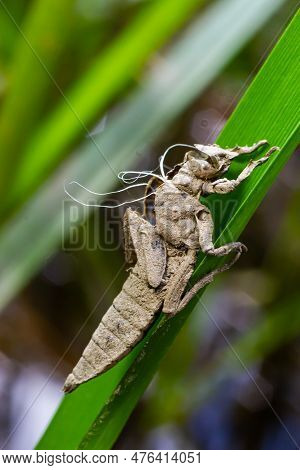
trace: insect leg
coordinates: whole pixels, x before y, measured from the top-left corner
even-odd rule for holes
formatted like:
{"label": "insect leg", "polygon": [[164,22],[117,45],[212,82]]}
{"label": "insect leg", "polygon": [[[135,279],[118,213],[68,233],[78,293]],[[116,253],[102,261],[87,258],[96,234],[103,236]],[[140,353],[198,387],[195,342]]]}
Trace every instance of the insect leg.
{"label": "insect leg", "polygon": [[269,158],[275,151],[279,149],[278,147],[272,147],[264,156],[257,160],[251,160],[247,165],[242,171],[237,178],[233,180],[228,180],[227,178],[217,179],[219,180],[205,182],[203,186],[203,192],[207,194],[226,194],[233,191],[240,183],[250,176],[254,169],[260,165],[266,162]]}
{"label": "insect leg", "polygon": [[235,242],[229,243],[217,248],[214,247],[213,240],[213,230],[214,226],[212,217],[210,212],[208,208],[204,209],[206,210],[202,210],[198,213],[196,218],[199,232],[199,242],[201,250],[206,254],[217,256],[223,256],[228,254],[233,251],[246,252],[247,250],[246,246],[239,242]]}
{"label": "insect leg", "polygon": [[269,149],[269,150],[264,156],[257,160],[251,160],[237,178],[236,180],[232,180],[235,182],[235,186],[236,186],[246,179],[252,172],[256,167],[261,165],[266,162],[273,153],[279,149],[279,148],[275,146]]}
{"label": "insect leg", "polygon": [[143,274],[145,278],[152,287],[158,287],[162,280],[166,266],[166,251],[165,244],[162,238],[156,233],[155,228],[138,213],[129,208],[124,215],[125,252],[127,261],[132,262],[134,257],[134,252]]}
{"label": "insect leg", "polygon": [[263,146],[268,144],[267,140],[262,140],[256,143],[251,146],[245,146],[239,147],[241,146],[235,146],[235,147],[231,149],[226,149],[231,152],[236,152],[238,156],[239,155],[246,154],[250,154],[259,148]]}
{"label": "insect leg", "polygon": [[171,277],[166,287],[166,293],[165,297],[162,311],[168,314],[173,315],[177,313],[181,298],[185,288],[193,272],[195,264],[196,258],[196,250],[189,250],[183,258],[182,256],[182,260],[175,272]]}
{"label": "insect leg", "polygon": [[216,275],[227,270],[237,261],[241,254],[241,253],[242,252],[238,251],[230,262],[225,264],[221,267],[214,270],[199,280],[185,295],[180,302],[179,306],[178,307],[177,312],[181,311],[189,302],[201,289],[207,285],[212,282],[215,276]]}

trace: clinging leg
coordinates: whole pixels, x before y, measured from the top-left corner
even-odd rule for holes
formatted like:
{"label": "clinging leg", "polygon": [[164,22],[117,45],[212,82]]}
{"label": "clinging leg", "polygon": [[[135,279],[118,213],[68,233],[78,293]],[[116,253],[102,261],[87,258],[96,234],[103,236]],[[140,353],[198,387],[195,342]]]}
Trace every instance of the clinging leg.
{"label": "clinging leg", "polygon": [[189,302],[202,288],[211,283],[216,275],[229,269],[237,261],[241,254],[239,250],[234,257],[230,262],[225,264],[221,267],[214,270],[206,275],[197,282],[185,295],[180,302],[177,308],[177,312],[176,313],[181,311]]}
{"label": "clinging leg", "polygon": [[268,142],[267,140],[262,140],[256,143],[251,146],[245,146],[239,147],[241,146],[235,146],[234,148],[230,149],[228,149],[229,152],[236,153],[236,156],[244,154],[250,154],[257,150],[259,148],[269,143]]}
{"label": "clinging leg", "polygon": [[172,276],[169,281],[166,287],[166,293],[165,297],[162,311],[168,314],[173,315],[177,313],[179,304],[180,304],[182,295],[191,276],[193,272],[196,260],[196,250],[188,250],[182,258],[182,260],[176,271]]}
{"label": "clinging leg", "polygon": [[239,242],[228,243],[220,247],[215,248],[213,242],[213,230],[214,226],[212,217],[210,212],[208,208],[204,209],[206,210],[201,210],[196,217],[198,227],[200,248],[203,253],[216,256],[223,256],[228,254],[233,251],[242,252],[246,252],[247,250],[246,246]]}
{"label": "clinging leg", "polygon": [[163,306],[162,311],[168,315],[173,316],[183,309],[189,302],[202,288],[211,283],[216,275],[227,270],[237,261],[241,254],[241,251],[237,251],[232,260],[221,267],[214,270],[203,277],[182,297],[182,295],[193,272],[196,259],[196,250],[189,250],[183,258],[182,262],[177,270],[175,275],[170,279],[170,284],[168,284]]}
{"label": "clinging leg", "polygon": [[[206,182],[203,186],[203,190],[204,194],[210,194],[215,193],[220,194],[224,194],[228,193],[232,191],[243,181],[249,176],[256,167],[262,164],[267,161],[271,154],[278,150],[278,147],[272,147],[266,154],[265,156],[257,160],[251,160],[240,174],[235,180],[229,180],[226,178],[219,179],[214,181],[210,181]],[[245,147],[239,147],[239,149],[245,149]],[[251,153],[243,151],[239,153]],[[251,146],[246,148],[251,149]]]}

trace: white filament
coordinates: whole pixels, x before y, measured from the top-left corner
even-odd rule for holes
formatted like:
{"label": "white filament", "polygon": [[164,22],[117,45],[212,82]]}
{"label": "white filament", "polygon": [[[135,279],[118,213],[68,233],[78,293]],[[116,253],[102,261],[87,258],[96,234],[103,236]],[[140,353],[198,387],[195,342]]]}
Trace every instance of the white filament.
{"label": "white filament", "polygon": [[[148,176],[155,177],[165,183],[169,181],[168,180],[164,168],[164,163],[166,156],[171,149],[178,147],[183,147],[188,148],[195,149],[195,147],[191,145],[183,144],[179,144],[181,143],[169,146],[159,160],[159,168],[161,175],[154,173],[154,171],[122,171],[118,174],[118,178],[125,184],[135,183],[123,189],[105,193],[100,193],[92,191],[82,185],[76,181],[70,181],[69,185],[75,184],[89,193],[96,196],[106,196],[123,192],[136,187],[147,186],[149,183],[136,183],[139,179],[144,178]],[[89,207],[113,208],[140,201],[156,193],[155,191],[136,199],[130,201],[126,201],[113,206],[114,205],[106,205],[90,203],[85,203],[79,200],[70,194],[65,185],[64,189],[66,194],[74,201],[84,206]]]}
{"label": "white filament", "polygon": [[[104,193],[100,193],[92,191],[87,188],[76,181],[72,181],[68,183],[69,185],[74,184],[75,184],[91,194],[98,196],[104,196],[119,193],[126,191],[135,187],[143,186],[147,186],[147,183],[138,183],[128,187],[118,190],[110,192]],[[65,191],[68,195],[68,193],[65,186]]]}
{"label": "white filament", "polygon": [[[155,192],[150,193],[139,198],[129,201],[125,201],[116,205],[107,205],[92,203],[85,203],[79,200],[75,197],[69,193],[65,185],[65,193],[74,201],[82,205],[83,206],[90,207],[111,208],[115,208],[120,207],[127,204],[140,201],[143,200],[151,195],[155,194]],[[68,184],[76,184],[91,194],[103,196],[111,194],[120,193],[130,188],[125,188],[117,191],[106,193],[98,193],[91,191],[90,190],[79,183],[75,181],[72,181],[72,182]],[[141,183],[130,187],[143,186],[147,186],[147,183]]]}
{"label": "white filament", "polygon": [[167,154],[171,149],[178,147],[182,147],[195,149],[196,148],[192,145],[184,144],[178,143],[180,144],[175,144],[168,147],[164,153],[160,158],[160,164],[159,162],[160,167],[160,171],[163,179],[166,181],[167,179],[164,169],[164,161]]}
{"label": "white filament", "polygon": [[[118,174],[118,178],[124,182],[125,184],[134,183],[139,179],[143,178],[147,176],[153,176],[163,181],[165,180],[161,177],[162,176],[156,174],[152,171],[123,171]],[[132,175],[130,174],[135,175],[137,176],[128,177],[125,175]]]}

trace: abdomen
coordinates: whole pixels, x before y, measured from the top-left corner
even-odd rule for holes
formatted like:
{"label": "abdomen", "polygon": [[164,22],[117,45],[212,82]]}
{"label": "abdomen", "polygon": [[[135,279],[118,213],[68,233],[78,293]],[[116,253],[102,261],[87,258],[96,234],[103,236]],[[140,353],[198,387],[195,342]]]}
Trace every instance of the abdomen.
{"label": "abdomen", "polygon": [[154,319],[156,313],[160,308],[162,304],[162,300],[161,293],[150,287],[145,280],[140,277],[138,267],[135,267],[124,284],[120,293],[115,299],[112,305],[105,314],[78,362],[71,373],[67,378],[63,388],[65,392],[71,392],[79,385],[101,374],[110,368],[132,350],[132,349],[142,338]]}
{"label": "abdomen", "polygon": [[167,242],[176,247],[183,246],[193,249],[199,249],[199,244],[198,227],[196,222],[196,218],[195,214],[199,208],[200,204],[197,199],[171,185],[161,185],[157,191],[155,201],[156,227],[157,233]]}

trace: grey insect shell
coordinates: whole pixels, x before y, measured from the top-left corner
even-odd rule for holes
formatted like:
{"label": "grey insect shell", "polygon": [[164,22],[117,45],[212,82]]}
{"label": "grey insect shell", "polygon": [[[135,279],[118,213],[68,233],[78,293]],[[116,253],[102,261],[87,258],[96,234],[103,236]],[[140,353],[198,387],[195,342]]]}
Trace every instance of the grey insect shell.
{"label": "grey insect shell", "polygon": [[[125,282],[119,295],[114,299],[113,304],[105,314],[84,351],[81,358],[67,378],[64,387],[64,392],[70,392],[75,389],[78,385],[91,379],[106,371],[129,352],[141,339],[155,318],[155,314],[159,311],[162,305],[164,297],[164,288],[153,289],[145,279],[138,264],[136,265]],[[166,278],[170,279],[181,261],[176,262],[176,251],[171,246],[168,251],[169,258],[173,260],[169,264],[168,271],[166,274]],[[179,253],[180,259],[183,253]]]}
{"label": "grey insect shell", "polygon": [[[153,321],[157,312],[162,311],[171,316],[182,310],[197,292],[212,281],[215,275],[229,269],[247,248],[240,242],[231,242],[215,248],[213,241],[213,218],[208,208],[199,202],[200,195],[204,197],[210,194],[225,194],[231,192],[259,166],[264,163],[278,147],[273,147],[259,160],[251,160],[235,180],[219,178],[229,167],[232,159],[242,154],[249,154],[266,145],[267,141],[261,141],[249,147],[235,147],[231,149],[223,149],[216,145],[195,145],[192,151],[186,153],[182,163],[176,166],[167,176],[157,177],[164,182],[156,186],[155,197],[150,210],[150,202],[146,203],[143,216],[128,208],[124,217],[125,254],[127,262],[136,263],[124,284],[121,291],[105,314],[78,362],[67,378],[64,387],[64,392],[70,392],[79,385],[101,374],[110,368],[130,351],[140,340]],[[220,257],[230,254],[234,255],[230,261],[201,278],[190,290],[185,289],[194,270],[198,249],[209,255]],[[152,179],[146,191],[147,202],[151,185]]]}
{"label": "grey insect shell", "polygon": [[202,211],[207,211],[207,207],[200,203],[199,200],[187,193],[178,189],[172,184],[164,184],[157,189],[155,201],[156,225],[156,231],[165,241],[176,247],[180,247],[184,245],[189,249],[200,249],[197,219],[197,215]]}

